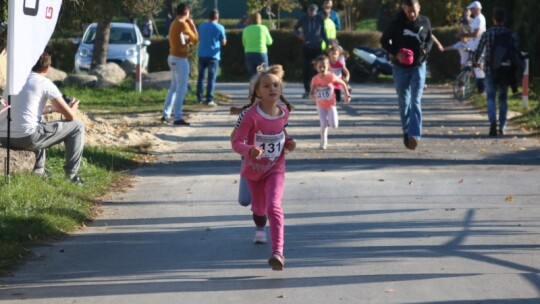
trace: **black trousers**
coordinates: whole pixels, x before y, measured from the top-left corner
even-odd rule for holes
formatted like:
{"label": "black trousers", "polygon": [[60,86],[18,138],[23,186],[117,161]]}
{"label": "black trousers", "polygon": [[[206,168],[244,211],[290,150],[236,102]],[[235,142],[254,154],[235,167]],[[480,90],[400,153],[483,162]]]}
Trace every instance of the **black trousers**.
{"label": "black trousers", "polygon": [[316,57],[323,54],[322,49],[320,48],[311,48],[304,46],[303,53],[303,80],[305,92],[309,92],[312,79],[317,73],[313,65],[313,62]]}

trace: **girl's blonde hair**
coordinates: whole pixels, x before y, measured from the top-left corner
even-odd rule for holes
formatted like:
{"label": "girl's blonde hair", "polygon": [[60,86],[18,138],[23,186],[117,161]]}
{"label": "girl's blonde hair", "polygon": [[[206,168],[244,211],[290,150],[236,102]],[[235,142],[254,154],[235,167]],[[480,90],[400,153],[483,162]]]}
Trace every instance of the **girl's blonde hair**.
{"label": "girl's blonde hair", "polygon": [[[255,93],[256,88],[260,85],[260,79],[264,76],[269,75],[273,75],[279,78],[280,82],[282,83],[285,72],[284,71],[282,65],[277,64],[266,67],[267,66],[263,64],[257,67],[257,73],[251,78],[249,87],[250,97],[250,103],[242,108],[245,109],[250,108],[254,103],[257,97]],[[282,94],[280,96],[280,101],[284,103],[289,111],[290,112],[294,107],[286,100]]]}

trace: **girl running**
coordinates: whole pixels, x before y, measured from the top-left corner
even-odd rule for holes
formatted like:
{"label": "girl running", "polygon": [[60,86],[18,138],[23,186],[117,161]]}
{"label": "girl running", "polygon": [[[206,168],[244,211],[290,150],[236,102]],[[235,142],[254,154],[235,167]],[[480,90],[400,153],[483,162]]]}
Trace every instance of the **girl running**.
{"label": "girl running", "polygon": [[[330,65],[329,70],[333,73],[338,77],[346,82],[349,89],[348,85],[350,74],[348,69],[347,69],[343,60],[340,60],[341,55],[341,51],[337,48],[332,46],[328,49],[327,53],[329,58]],[[342,101],[341,95],[342,97],[342,86],[338,83],[334,83],[334,90],[337,103]]]}
{"label": "girl running", "polygon": [[288,102],[282,97],[282,90],[283,86],[281,78],[269,72],[270,69],[258,73],[254,79],[252,105],[258,97],[259,103],[250,107],[245,114],[232,139],[232,146],[235,151],[244,157],[242,165],[241,174],[247,180],[251,196],[251,208],[256,227],[256,234],[263,230],[269,220],[272,245],[272,254],[268,261],[273,270],[283,270],[285,259],[283,255],[284,237],[284,219],[281,205],[284,187],[285,163],[284,149],[292,151],[296,148],[296,142],[283,131],[287,122],[290,110],[279,104],[280,100],[286,103]]}
{"label": "girl running", "polygon": [[321,135],[320,149],[324,150],[327,148],[328,138],[328,127],[334,128],[338,128],[338,118],[336,104],[335,88],[334,83],[340,84],[345,94],[344,99],[345,103],[349,103],[350,97],[347,85],[344,81],[329,71],[329,67],[330,63],[329,58],[325,55],[320,55],[315,59],[313,63],[318,74],[312,77],[310,94],[311,98],[316,100],[317,106],[317,110],[320,121],[320,137]]}

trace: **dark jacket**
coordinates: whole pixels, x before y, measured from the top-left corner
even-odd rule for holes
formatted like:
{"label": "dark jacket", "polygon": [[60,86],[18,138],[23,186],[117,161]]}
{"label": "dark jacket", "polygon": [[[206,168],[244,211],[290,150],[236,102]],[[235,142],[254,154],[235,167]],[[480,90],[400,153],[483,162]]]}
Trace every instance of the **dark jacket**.
{"label": "dark jacket", "polygon": [[[311,18],[306,14],[301,16],[294,27],[294,32],[297,36],[303,33],[304,39],[304,46],[311,49],[321,49],[322,45],[322,41],[328,44],[328,40],[324,26],[324,20],[321,16],[317,14]],[[302,28],[302,31],[299,30]]]}
{"label": "dark jacket", "polygon": [[383,48],[393,56],[392,62],[396,65],[400,66],[404,66],[395,59],[395,57],[401,47],[412,50],[414,54],[414,59],[413,66],[418,66],[425,62],[431,49],[433,43],[432,36],[432,31],[430,21],[427,17],[421,15],[413,22],[409,21],[403,11],[400,11],[397,16],[383,33],[380,42]]}

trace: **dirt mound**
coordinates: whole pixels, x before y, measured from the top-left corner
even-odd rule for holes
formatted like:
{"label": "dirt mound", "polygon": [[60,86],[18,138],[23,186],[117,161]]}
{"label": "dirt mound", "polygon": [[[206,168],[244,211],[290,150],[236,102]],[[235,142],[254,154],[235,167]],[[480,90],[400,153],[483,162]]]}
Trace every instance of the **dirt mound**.
{"label": "dirt mound", "polygon": [[[85,146],[107,146],[111,147],[143,145],[150,144],[158,144],[162,141],[149,131],[152,127],[158,127],[161,125],[154,115],[146,115],[116,116],[112,117],[100,116],[96,116],[90,113],[79,113],[79,117],[84,123],[86,128],[85,141]],[[11,150],[10,155],[10,173],[32,169],[35,161],[34,153],[29,151],[23,151]],[[0,165],[4,174],[6,154],[6,150],[3,146],[0,150]],[[45,119],[48,121],[60,120],[61,116],[58,114],[46,115]]]}

